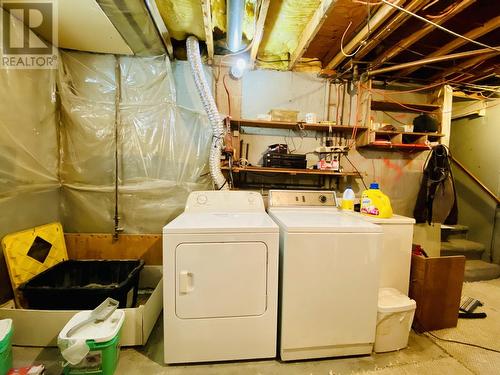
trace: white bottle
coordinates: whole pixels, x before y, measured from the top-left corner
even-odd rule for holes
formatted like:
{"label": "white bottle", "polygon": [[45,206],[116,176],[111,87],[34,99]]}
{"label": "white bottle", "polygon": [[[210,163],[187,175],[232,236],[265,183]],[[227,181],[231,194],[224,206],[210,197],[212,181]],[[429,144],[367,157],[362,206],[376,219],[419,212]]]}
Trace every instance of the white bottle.
{"label": "white bottle", "polygon": [[354,209],[354,203],[355,195],[351,187],[349,186],[348,185],[343,194],[343,196],[341,206],[342,209],[345,210],[353,211]]}

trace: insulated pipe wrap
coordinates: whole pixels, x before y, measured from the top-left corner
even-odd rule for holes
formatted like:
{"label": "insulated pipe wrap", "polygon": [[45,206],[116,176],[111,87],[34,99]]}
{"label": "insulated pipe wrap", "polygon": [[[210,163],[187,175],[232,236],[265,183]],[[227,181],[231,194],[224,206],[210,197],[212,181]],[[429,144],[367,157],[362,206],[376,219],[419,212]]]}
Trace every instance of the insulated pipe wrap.
{"label": "insulated pipe wrap", "polygon": [[213,130],[213,138],[210,152],[209,161],[210,174],[215,184],[218,189],[227,188],[226,180],[220,168],[220,162],[224,131],[223,122],[217,108],[209,86],[206,80],[203,72],[198,40],[195,36],[189,36],[186,41],[187,55],[194,81],[204,107]]}

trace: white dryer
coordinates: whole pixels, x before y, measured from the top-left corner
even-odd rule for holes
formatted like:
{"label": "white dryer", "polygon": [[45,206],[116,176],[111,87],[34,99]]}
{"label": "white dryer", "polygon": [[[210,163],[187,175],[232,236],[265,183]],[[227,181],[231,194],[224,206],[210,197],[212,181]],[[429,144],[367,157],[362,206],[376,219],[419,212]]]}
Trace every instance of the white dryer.
{"label": "white dryer", "polygon": [[164,321],[165,363],[180,363],[276,357],[278,261],[279,230],[277,226],[266,213],[261,195],[255,192],[237,191],[202,191],[190,193],[184,212],[163,228],[164,298]]}
{"label": "white dryer", "polygon": [[382,227],[337,211],[334,192],[298,191],[270,191],[268,212],[280,228],[280,355],[282,360],[289,360],[367,354],[371,354],[375,336],[377,313],[379,266],[379,254],[382,243]]}

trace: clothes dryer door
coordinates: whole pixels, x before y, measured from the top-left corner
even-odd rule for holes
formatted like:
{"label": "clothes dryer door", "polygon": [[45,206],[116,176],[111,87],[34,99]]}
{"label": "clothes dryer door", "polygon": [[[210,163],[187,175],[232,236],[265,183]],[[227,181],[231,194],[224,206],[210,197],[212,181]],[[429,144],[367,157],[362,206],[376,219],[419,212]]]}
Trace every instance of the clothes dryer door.
{"label": "clothes dryer door", "polygon": [[267,247],[264,242],[255,242],[223,242],[201,243],[182,243],[177,246],[175,255],[176,263],[176,315],[182,319],[220,318],[262,315],[267,309]]}

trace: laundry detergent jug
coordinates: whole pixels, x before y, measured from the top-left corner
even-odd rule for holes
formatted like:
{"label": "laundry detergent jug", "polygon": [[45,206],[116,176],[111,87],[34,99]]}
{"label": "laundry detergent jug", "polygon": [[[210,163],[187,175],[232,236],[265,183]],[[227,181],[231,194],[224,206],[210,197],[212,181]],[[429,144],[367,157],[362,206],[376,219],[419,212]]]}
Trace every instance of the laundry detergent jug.
{"label": "laundry detergent jug", "polygon": [[379,187],[378,183],[371,183],[369,189],[364,191],[361,198],[361,206],[360,211],[362,214],[384,218],[388,218],[392,217],[393,213],[390,201],[386,195],[382,193]]}

